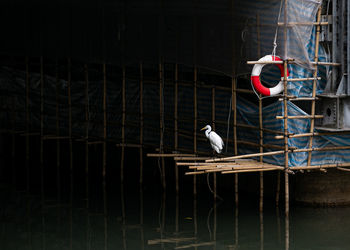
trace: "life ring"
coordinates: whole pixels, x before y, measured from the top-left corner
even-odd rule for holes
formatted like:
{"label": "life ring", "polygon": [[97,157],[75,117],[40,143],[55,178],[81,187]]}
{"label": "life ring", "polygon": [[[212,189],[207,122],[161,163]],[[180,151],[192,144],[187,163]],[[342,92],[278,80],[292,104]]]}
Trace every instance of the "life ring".
{"label": "life ring", "polygon": [[[273,96],[278,94],[283,91],[283,81],[281,80],[275,87],[269,88],[263,86],[260,80],[260,76],[262,68],[267,64],[255,64],[252,70],[251,79],[253,85],[256,91],[261,94],[265,96]],[[282,59],[277,56],[267,55],[258,60],[258,62],[262,61],[266,62],[273,61],[282,61]],[[281,64],[275,64],[280,70],[281,78],[284,77],[284,66]],[[287,78],[289,75],[288,69],[287,68]]]}

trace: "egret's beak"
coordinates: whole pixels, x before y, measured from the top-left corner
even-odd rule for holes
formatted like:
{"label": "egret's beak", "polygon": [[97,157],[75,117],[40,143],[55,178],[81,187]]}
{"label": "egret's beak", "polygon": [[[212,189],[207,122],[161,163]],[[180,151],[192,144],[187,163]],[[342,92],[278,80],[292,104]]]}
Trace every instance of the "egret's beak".
{"label": "egret's beak", "polygon": [[207,127],[203,127],[203,128],[199,130],[201,131],[207,129],[205,128]]}

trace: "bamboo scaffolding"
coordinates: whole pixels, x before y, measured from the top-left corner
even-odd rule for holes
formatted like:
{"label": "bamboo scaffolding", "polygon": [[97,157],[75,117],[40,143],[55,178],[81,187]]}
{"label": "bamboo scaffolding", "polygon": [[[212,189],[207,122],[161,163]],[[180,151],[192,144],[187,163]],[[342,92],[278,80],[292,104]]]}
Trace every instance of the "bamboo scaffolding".
{"label": "bamboo scaffolding", "polygon": [[140,62],[140,97],[139,101],[140,105],[140,118],[139,116],[140,124],[140,145],[141,145],[139,153],[140,155],[140,179],[139,177],[140,186],[142,186],[143,182],[143,146],[142,148],[143,142],[144,117],[143,110],[143,69],[143,64],[144,63]]}
{"label": "bamboo scaffolding", "polygon": [[[350,132],[350,131],[336,131],[332,132],[315,132],[307,133],[295,134],[291,134],[290,133],[289,138],[298,138],[302,137],[317,136],[335,135],[349,134]],[[280,136],[275,136],[275,139],[282,139],[282,137]]]}
{"label": "bamboo scaffolding", "polygon": [[[316,26],[315,51],[315,57],[314,59],[316,63],[318,62],[319,44],[320,30],[320,26]],[[311,105],[311,117],[315,117],[315,104],[316,106],[315,100],[312,100]],[[315,98],[316,96],[317,80],[314,80],[313,82],[312,97]],[[310,122],[310,133],[314,133],[314,127],[315,121],[313,118]],[[307,165],[311,165],[312,152],[310,151],[309,150],[308,156]],[[321,7],[319,7],[317,15],[317,22],[320,22],[321,18]],[[313,142],[313,136],[312,134],[309,138],[309,148],[312,148]],[[318,68],[316,65],[314,72],[313,77],[316,78],[318,73]]]}
{"label": "bamboo scaffolding", "polygon": [[124,180],[124,165],[125,149],[123,145],[125,144],[125,127],[126,113],[125,115],[126,109],[126,96],[125,92],[126,86],[126,72],[125,65],[123,65],[122,68],[122,139],[121,158],[121,167],[120,171],[121,179],[122,184]]}
{"label": "bamboo scaffolding", "polygon": [[288,22],[287,25],[283,22],[278,22],[278,26],[287,26],[288,27],[300,25],[298,26],[309,26],[313,25],[317,26],[318,29],[321,26],[325,26],[330,24],[327,22],[315,21],[317,22]]}
{"label": "bamboo scaffolding", "polygon": [[210,159],[210,157],[174,157],[174,160],[177,161],[192,161],[205,160]]}
{"label": "bamboo scaffolding", "polygon": [[90,116],[89,113],[89,76],[88,65],[86,64],[84,65],[85,81],[85,119],[86,123],[85,124],[85,140],[86,138],[85,145],[85,185],[86,205],[87,210],[89,207],[89,143],[88,145],[89,137]]}
{"label": "bamboo scaffolding", "polygon": [[193,157],[197,156],[195,154],[191,154],[177,153],[157,153],[159,154],[155,153],[149,153],[148,152],[147,157]]}
{"label": "bamboo scaffolding", "polygon": [[[248,66],[249,65],[256,64],[283,64],[283,61],[247,61]],[[309,62],[313,65],[331,66],[338,66],[342,65],[340,63],[330,62]],[[288,63],[291,64],[295,63],[293,59],[287,59]]]}
{"label": "bamboo scaffolding", "polygon": [[[288,78],[287,81],[290,82],[295,82],[304,81],[308,81],[321,80],[321,77],[309,77],[307,78]],[[283,81],[283,78],[282,79]]]}

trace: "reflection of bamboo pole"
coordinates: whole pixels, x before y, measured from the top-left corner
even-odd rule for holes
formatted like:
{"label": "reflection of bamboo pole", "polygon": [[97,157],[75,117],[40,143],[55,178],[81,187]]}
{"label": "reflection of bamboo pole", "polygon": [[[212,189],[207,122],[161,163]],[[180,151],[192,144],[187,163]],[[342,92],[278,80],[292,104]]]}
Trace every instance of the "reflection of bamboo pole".
{"label": "reflection of bamboo pole", "polygon": [[277,173],[277,177],[276,192],[276,206],[279,206],[280,188],[280,172]]}
{"label": "reflection of bamboo pole", "polygon": [[89,137],[89,120],[90,122],[89,113],[89,79],[88,68],[87,64],[84,65],[85,77],[85,84],[86,82],[85,92],[85,140],[85,178],[86,206],[87,210],[89,207],[89,143],[88,145]]}
{"label": "reflection of bamboo pole", "polygon": [[[60,121],[60,117],[59,113],[60,111],[59,106],[60,100],[59,95],[60,97],[60,90],[59,73],[58,62],[56,62],[56,136],[60,138],[60,127],[59,123]],[[59,203],[61,200],[61,186],[60,167],[60,140],[61,139],[57,138],[56,143],[56,175],[57,195],[57,199]]]}
{"label": "reflection of bamboo pole", "polygon": [[122,219],[122,225],[123,223],[122,229],[122,233],[123,249],[125,250],[127,249],[126,238],[126,213],[125,208],[124,191],[124,184],[125,183],[121,182],[121,201]]}
{"label": "reflection of bamboo pole", "polygon": [[140,145],[141,145],[139,153],[140,153],[140,176],[139,181],[141,186],[142,186],[143,180],[143,128],[144,124],[143,109],[143,65],[141,61],[140,64],[140,94],[139,92],[140,98],[139,100],[140,104],[140,139]]}
{"label": "reflection of bamboo pole", "polygon": [[44,144],[43,146],[44,140],[43,141],[44,131],[44,85],[43,66],[43,58],[41,55],[40,60],[40,163],[41,183],[41,197],[43,203],[44,201],[44,154],[43,149],[44,151]]}
{"label": "reflection of bamboo pole", "polygon": [[[175,85],[174,110],[174,125],[175,135],[174,141],[175,145],[174,146],[176,153],[178,149],[178,64],[175,64]],[[178,167],[179,166],[175,165],[175,169],[176,187],[176,192],[178,195],[179,191],[179,176]]]}
{"label": "reflection of bamboo pole", "polygon": [[29,167],[30,155],[29,136],[29,128],[30,128],[29,124],[30,120],[29,105],[29,95],[30,87],[29,68],[29,60],[27,56],[25,60],[26,68],[25,78],[26,80],[25,82],[26,86],[25,84],[26,91],[25,89],[26,101],[26,188],[27,192],[29,192],[30,186],[30,171]]}
{"label": "reflection of bamboo pole", "polygon": [[[319,24],[316,28],[315,49],[315,59],[314,57],[315,63],[317,64],[318,60],[319,44],[320,28]],[[315,98],[316,96],[317,80],[315,79],[313,82],[312,97]],[[315,116],[315,104],[316,104],[315,100],[311,100],[311,117]],[[310,133],[314,133],[314,125],[315,119],[313,118],[310,122]],[[321,5],[318,10],[317,17],[317,22],[320,22],[321,16]],[[312,151],[309,151],[307,165],[311,165],[311,163]],[[316,64],[315,68],[313,76],[313,77],[317,79],[318,69],[317,65]],[[309,139],[309,148],[312,148],[313,142],[313,136],[311,135]]]}
{"label": "reflection of bamboo pole", "polygon": [[72,205],[73,199],[73,149],[72,130],[72,107],[71,88],[71,60],[72,59],[68,58],[68,77],[67,81],[68,93],[68,100],[69,120],[69,142],[70,162],[70,201]]}
{"label": "reflection of bamboo pole", "polygon": [[120,173],[121,177],[121,182],[125,181],[124,180],[124,158],[125,150],[124,146],[125,142],[125,125],[126,113],[125,115],[126,109],[126,97],[125,93],[126,83],[126,70],[124,65],[123,64],[122,71],[122,135],[121,162],[121,168]]}
{"label": "reflection of bamboo pole", "polygon": [[107,88],[106,69],[106,65],[107,64],[103,63],[103,118],[104,116],[103,123],[103,153],[102,174],[102,184],[103,192],[104,214],[104,249],[106,250],[107,248],[108,231],[107,226],[107,204],[106,183],[106,175],[107,153],[107,102]]}
{"label": "reflection of bamboo pole", "polygon": [[141,185],[140,187],[140,222],[141,228],[140,226],[141,236],[141,249],[144,249],[144,229],[143,225],[144,221],[144,215],[143,208],[144,210],[143,201],[143,190]]}
{"label": "reflection of bamboo pole", "polygon": [[11,114],[12,132],[11,139],[12,137],[11,148],[11,161],[12,177],[12,181],[13,189],[16,190],[16,164],[15,157],[16,145],[15,140],[16,114],[16,104],[15,97],[12,97]]}
{"label": "reflection of bamboo pole", "polygon": [[263,250],[264,248],[264,227],[263,218],[263,214],[261,211],[259,216],[260,220],[260,249]]}

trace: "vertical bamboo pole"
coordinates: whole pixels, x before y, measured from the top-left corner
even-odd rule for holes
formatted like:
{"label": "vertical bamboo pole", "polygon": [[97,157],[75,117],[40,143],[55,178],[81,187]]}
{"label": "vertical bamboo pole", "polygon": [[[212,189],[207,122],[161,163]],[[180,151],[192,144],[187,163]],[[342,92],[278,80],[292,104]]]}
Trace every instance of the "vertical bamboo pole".
{"label": "vertical bamboo pole", "polygon": [[[160,62],[159,65],[159,97],[160,117],[160,153],[163,153],[164,151],[163,147],[164,145],[164,102],[164,93],[163,95],[164,89],[164,77],[163,66],[163,62]],[[166,183],[165,166],[164,157],[161,157],[161,164],[162,180],[162,184],[164,191],[166,187]]]}
{"label": "vertical bamboo pole", "polygon": [[[194,93],[193,99],[194,101],[194,139],[193,144],[194,150],[194,154],[197,154],[197,111],[198,113],[197,106],[197,84],[198,76],[197,67],[195,64],[194,71],[194,85],[193,89]],[[195,174],[193,177],[193,193],[195,197],[197,194],[197,178]]]}
{"label": "vertical bamboo pole", "polygon": [[[260,148],[260,153],[263,153],[263,128],[262,109],[262,97],[260,93],[259,96],[259,134],[260,142],[259,140]],[[260,194],[259,211],[262,212],[263,210],[263,201],[264,189],[264,185],[263,172],[261,172],[259,173],[260,181]],[[257,36],[258,58],[260,58],[260,17],[258,13],[257,13],[256,17],[257,23]],[[260,161],[262,164],[263,160],[263,156],[260,156]]]}
{"label": "vertical bamboo pole", "polygon": [[[232,99],[233,119],[233,125],[234,153],[236,155],[238,154],[237,141],[237,98],[236,93],[237,95],[236,88],[236,78],[233,73],[232,78]],[[236,172],[234,175],[235,186],[234,191],[235,189],[235,202],[236,208],[238,205],[238,175]]]}
{"label": "vertical bamboo pole", "polygon": [[277,177],[276,192],[276,204],[277,208],[279,206],[280,190],[280,180],[281,178],[280,171],[277,171]]}
{"label": "vertical bamboo pole", "polygon": [[104,249],[106,250],[107,248],[107,243],[108,237],[107,230],[107,203],[106,182],[106,175],[107,153],[107,102],[107,88],[106,69],[106,65],[107,64],[103,63],[103,118],[104,116],[103,123],[103,153],[102,174],[102,185],[103,191],[104,213]]}
{"label": "vertical bamboo pole", "polygon": [[140,146],[141,144],[140,151],[140,177],[139,182],[140,180],[140,186],[142,186],[143,180],[143,130],[144,124],[143,105],[143,65],[141,61],[140,63],[140,94],[139,92],[140,98],[139,100],[140,104]]}
{"label": "vertical bamboo pole", "polygon": [[43,140],[44,132],[44,85],[43,66],[43,56],[41,56],[40,59],[40,170],[41,176],[40,174],[41,184],[41,195],[42,203],[44,203],[44,144],[44,138]]}
{"label": "vertical bamboo pole", "polygon": [[26,188],[27,192],[29,192],[30,186],[30,171],[29,167],[30,157],[30,147],[29,142],[30,144],[29,137],[29,131],[30,127],[29,122],[30,124],[29,96],[30,87],[29,68],[29,62],[28,55],[25,60],[26,68],[25,78],[26,77],[25,85],[26,91],[25,89],[26,101]]}
{"label": "vertical bamboo pole", "polygon": [[125,145],[125,125],[126,113],[125,115],[126,109],[126,96],[125,92],[126,86],[126,70],[124,65],[123,64],[122,71],[122,139],[121,164],[121,173],[120,171],[121,179],[122,184],[124,180],[124,163]]}
{"label": "vertical bamboo pole", "polygon": [[125,250],[127,249],[126,234],[126,214],[125,207],[124,190],[124,184],[125,183],[121,182],[121,203],[122,221],[122,235],[123,249]]}
{"label": "vertical bamboo pole", "polygon": [[[178,64],[175,64],[175,87],[174,106],[174,134],[174,143],[175,143],[174,147],[176,152],[178,151]],[[176,193],[178,197],[179,189],[179,176],[178,167],[175,163],[175,169],[176,187]]]}
{"label": "vertical bamboo pole", "polygon": [[[59,74],[58,62],[56,62],[56,136],[58,137],[60,136],[60,127],[59,123],[60,121],[60,117],[59,113],[60,111],[59,107],[60,99],[60,92],[59,94],[60,89]],[[59,138],[56,141],[56,175],[57,195],[57,199],[59,203],[61,200],[61,188],[60,169],[60,140]]]}
{"label": "vertical bamboo pole", "polygon": [[289,169],[288,160],[288,111],[287,104],[288,106],[287,99],[287,66],[288,68],[287,59],[287,8],[288,0],[284,0],[284,58],[284,77],[283,81],[284,85],[284,96],[283,100],[284,112],[284,136],[285,158],[285,212],[286,216],[289,216],[289,184],[288,167]]}
{"label": "vertical bamboo pole", "polygon": [[[314,78],[313,83],[312,95],[313,99],[311,105],[311,116],[310,133],[314,133],[314,129],[315,117],[314,119],[315,111],[315,102],[317,84],[317,80],[318,68],[317,63],[319,59],[318,57],[319,49],[319,43],[320,29],[320,25],[316,25],[315,52],[315,56],[314,60],[316,64],[315,69],[313,75]],[[308,159],[307,163],[309,167],[311,164],[312,155],[312,151],[308,151]],[[317,22],[320,22],[321,16],[321,5],[318,10],[317,17]],[[309,149],[311,149],[313,144],[313,136],[311,135],[309,139]]]}
{"label": "vertical bamboo pole", "polygon": [[88,145],[89,139],[89,128],[90,124],[89,107],[89,78],[88,65],[86,64],[84,65],[85,81],[85,185],[86,205],[87,210],[89,207],[89,143]]}
{"label": "vertical bamboo pole", "polygon": [[[216,104],[215,100],[216,94],[216,90],[215,86],[213,86],[212,91],[212,113],[212,123],[213,129],[215,132],[216,126],[216,110],[215,108]],[[214,202],[216,201],[217,195],[217,177],[215,172],[213,173],[214,191]]]}
{"label": "vertical bamboo pole", "polygon": [[72,107],[71,88],[71,60],[72,59],[68,58],[67,63],[67,68],[68,66],[67,73],[67,80],[68,94],[68,98],[69,124],[69,151],[70,173],[70,199],[71,205],[73,202],[73,148],[72,129]]}

